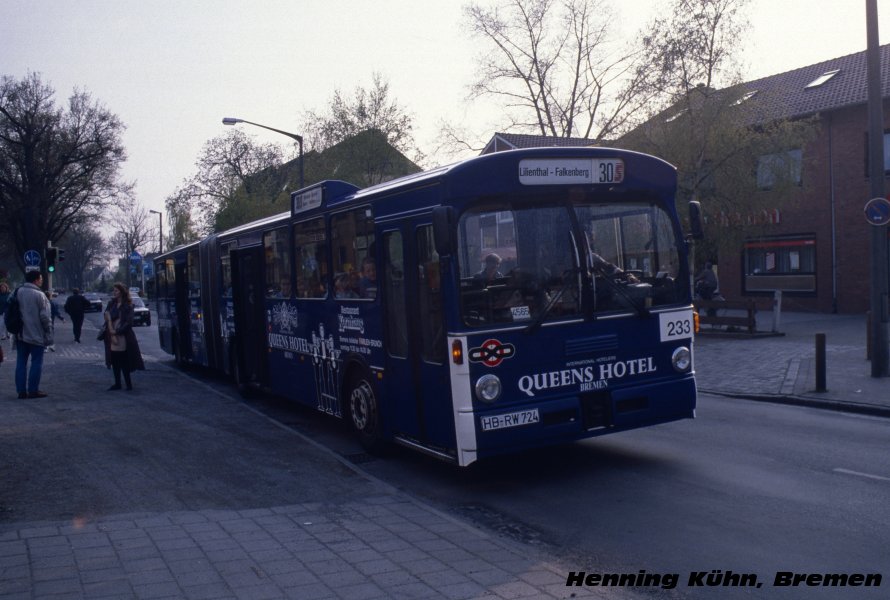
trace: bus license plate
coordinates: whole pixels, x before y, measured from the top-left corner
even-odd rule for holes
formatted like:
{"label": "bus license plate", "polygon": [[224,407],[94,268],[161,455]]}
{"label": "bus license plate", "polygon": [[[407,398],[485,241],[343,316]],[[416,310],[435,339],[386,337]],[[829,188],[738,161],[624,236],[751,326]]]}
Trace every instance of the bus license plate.
{"label": "bus license plate", "polygon": [[532,409],[497,415],[485,416],[480,418],[483,431],[487,431],[514,427],[536,423],[540,421],[539,413],[538,409]]}

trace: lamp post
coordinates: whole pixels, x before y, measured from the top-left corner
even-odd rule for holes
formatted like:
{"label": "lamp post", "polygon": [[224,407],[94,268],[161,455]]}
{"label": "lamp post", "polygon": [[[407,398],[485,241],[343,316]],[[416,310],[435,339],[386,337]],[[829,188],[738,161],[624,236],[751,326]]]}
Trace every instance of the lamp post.
{"label": "lamp post", "polygon": [[300,167],[300,188],[304,188],[304,174],[303,151],[303,137],[299,135],[257,123],[238,118],[226,117],[221,120],[224,125],[235,125],[239,123],[243,123],[252,125],[282,134],[293,139],[298,143]]}
{"label": "lamp post", "polygon": [[163,232],[162,217],[162,213],[163,212],[149,209],[150,214],[158,214],[159,218],[159,248],[158,252],[159,254],[163,253]]}

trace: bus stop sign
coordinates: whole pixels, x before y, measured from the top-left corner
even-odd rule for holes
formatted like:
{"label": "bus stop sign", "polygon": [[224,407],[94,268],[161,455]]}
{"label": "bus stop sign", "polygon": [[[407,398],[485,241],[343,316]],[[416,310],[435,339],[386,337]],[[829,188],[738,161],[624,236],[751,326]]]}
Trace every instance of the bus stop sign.
{"label": "bus stop sign", "polygon": [[890,199],[880,197],[876,197],[867,202],[864,210],[867,221],[871,224],[877,226],[887,225],[890,221]]}
{"label": "bus stop sign", "polygon": [[134,251],[129,255],[129,259],[132,264],[137,264],[142,261],[142,257],[138,252]]}

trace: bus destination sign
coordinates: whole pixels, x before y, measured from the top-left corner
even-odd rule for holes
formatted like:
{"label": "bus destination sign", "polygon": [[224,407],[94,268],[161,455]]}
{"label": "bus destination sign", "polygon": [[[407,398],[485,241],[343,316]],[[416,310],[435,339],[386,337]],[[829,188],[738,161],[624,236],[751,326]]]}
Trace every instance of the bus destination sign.
{"label": "bus destination sign", "polygon": [[622,182],[625,174],[623,161],[619,159],[524,159],[519,162],[519,182],[523,185],[554,185],[577,184],[616,184]]}
{"label": "bus destination sign", "polygon": [[321,206],[323,197],[323,191],[321,186],[317,186],[301,192],[292,194],[292,214],[296,214],[314,209]]}

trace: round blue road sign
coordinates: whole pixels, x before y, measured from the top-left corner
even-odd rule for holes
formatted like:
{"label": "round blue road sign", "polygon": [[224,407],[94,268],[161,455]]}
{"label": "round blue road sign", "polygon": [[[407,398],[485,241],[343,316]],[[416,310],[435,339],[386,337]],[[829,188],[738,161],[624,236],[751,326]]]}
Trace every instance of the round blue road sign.
{"label": "round blue road sign", "polygon": [[26,266],[39,266],[41,261],[40,255],[37,251],[33,250],[29,250],[24,253],[24,262]]}
{"label": "round blue road sign", "polygon": [[890,199],[880,197],[876,197],[867,202],[864,210],[866,219],[870,224],[878,226],[887,225],[890,221]]}

